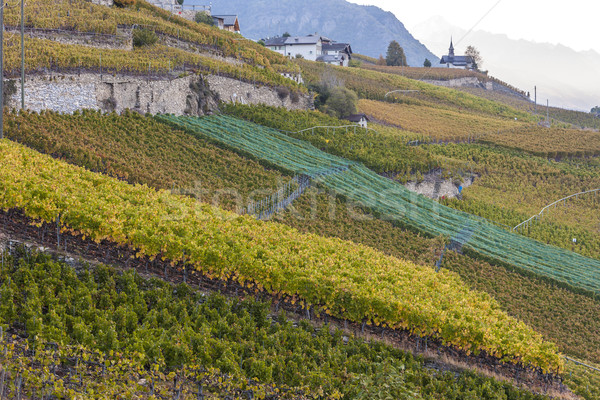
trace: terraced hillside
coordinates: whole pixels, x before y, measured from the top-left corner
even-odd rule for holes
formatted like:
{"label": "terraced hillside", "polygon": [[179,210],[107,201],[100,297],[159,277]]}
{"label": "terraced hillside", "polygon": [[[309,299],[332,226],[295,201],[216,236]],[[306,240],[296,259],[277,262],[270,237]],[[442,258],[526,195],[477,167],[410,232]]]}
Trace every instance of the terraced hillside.
{"label": "terraced hillside", "polygon": [[5,134],[7,138],[26,145],[38,151],[100,173],[126,180],[133,184],[144,184],[160,189],[166,189],[193,196],[199,200],[236,211],[245,206],[250,202],[273,192],[280,186],[289,181],[290,176],[274,170],[267,170],[257,162],[245,159],[232,152],[213,146],[198,138],[191,138],[182,131],[172,129],[151,118],[132,112],[121,114],[103,114],[98,111],[86,110],[75,115],[66,115],[48,111],[40,114],[27,112],[9,113],[5,118]]}
{"label": "terraced hillside", "polygon": [[581,289],[597,292],[600,288],[596,274],[600,265],[598,260],[587,258],[508,232],[485,221],[446,207],[427,199],[415,195],[403,187],[375,174],[359,164],[340,158],[331,156],[309,145],[296,141],[277,131],[227,117],[193,118],[164,116],[159,118],[202,135],[208,136],[226,145],[291,171],[311,176],[319,182],[341,194],[349,197],[372,209],[379,214],[398,221],[429,234],[444,235],[454,238],[469,225],[474,232],[466,245],[482,255],[556,280]]}
{"label": "terraced hillside", "polygon": [[[268,107],[235,106],[226,108],[227,113],[271,127],[285,130],[287,135],[306,140],[321,150],[361,162],[376,172],[381,173],[398,181],[417,180],[434,168],[442,168],[444,178],[453,180],[457,186],[465,179],[476,178],[473,184],[463,191],[463,200],[445,200],[445,204],[485,218],[506,228],[513,227],[537,213],[544,206],[567,195],[599,187],[597,159],[576,159],[559,162],[496,146],[492,147],[476,143],[453,145],[406,146],[407,140],[430,144],[431,138],[392,127],[376,128],[380,133],[360,131],[345,135],[343,131],[336,134],[330,129],[310,130],[298,133],[288,131],[291,125],[302,127],[314,123],[306,114]],[[599,222],[595,199],[589,196],[569,203],[567,207],[554,209],[539,223],[529,225],[527,230],[521,229],[519,233],[531,236],[541,241],[598,259],[600,247],[596,233]],[[405,106],[382,103],[380,108]],[[398,156],[403,163],[395,164],[390,162]],[[576,245],[571,241],[574,237],[579,239]],[[367,156],[360,156],[361,149]]]}
{"label": "terraced hillside", "polygon": [[[220,109],[264,126],[221,115],[201,119],[83,111],[70,115],[21,111],[5,113],[6,140],[0,142],[0,247],[5,247],[0,272],[0,397],[94,397],[92,393],[125,398],[473,398],[542,399],[546,393],[559,398],[574,398],[562,383],[584,399],[596,399],[598,378],[593,370],[564,359],[559,351],[593,366],[600,362],[598,281],[600,251],[598,203],[594,197],[574,199],[517,234],[499,226],[518,224],[558,197],[599,185],[594,132],[577,130],[567,123],[543,129],[527,107],[411,80],[395,69],[330,67],[301,60],[293,62],[237,35],[183,20],[140,1],[127,8],[108,8],[81,1],[49,3],[45,0],[33,0],[27,22],[27,72],[88,72],[174,78],[193,73],[222,75],[259,86],[271,86],[287,96],[308,89],[280,75],[302,73],[309,86],[333,80],[360,93],[360,108],[378,121],[367,131],[317,112],[221,105]],[[464,179],[475,179],[459,199],[434,202],[405,191],[397,182],[421,179],[433,171],[457,185]],[[245,213],[250,203],[272,197],[309,177],[312,186],[284,212],[265,222],[214,207]],[[17,75],[20,47],[17,37],[9,32],[19,24],[16,8],[6,8],[8,75]],[[96,48],[94,37],[125,43],[135,30],[156,34],[155,45],[108,50]],[[59,255],[58,259],[14,246],[15,238]],[[39,38],[70,36],[75,45]],[[130,269],[171,282],[144,279]],[[97,264],[99,259],[123,269],[118,271]],[[504,382],[482,376],[496,371]]]}
{"label": "terraced hillside", "polygon": [[[97,242],[106,240],[135,249],[137,257],[161,258],[202,273],[210,278],[231,279],[244,286],[290,298],[304,305],[317,307],[318,312],[357,321],[371,321],[376,325],[407,329],[421,336],[439,337],[445,344],[451,344],[468,352],[486,352],[513,362],[537,366],[546,372],[562,370],[562,362],[556,354],[553,346],[523,324],[502,313],[488,296],[465,290],[461,281],[450,272],[437,274],[432,270],[387,256],[360,245],[298,233],[283,226],[256,221],[249,217],[243,217],[161,191],[155,191],[143,186],[133,186],[62,163],[9,142],[2,141],[2,206],[3,210],[20,209],[31,219],[46,222],[55,221],[66,230],[73,231]],[[522,332],[521,337],[510,332]]]}
{"label": "terraced hillside", "polygon": [[[198,196],[197,190],[224,185],[241,193],[253,188],[265,195],[273,192],[272,182],[283,178],[270,175],[249,188],[245,186],[251,181],[250,177],[259,177],[264,168],[247,159],[240,158],[177,130],[168,129],[154,119],[133,114],[118,116],[87,112],[72,116],[47,113],[43,116],[26,113],[8,116],[9,127],[21,126],[22,130],[9,128],[7,133],[12,139],[75,164],[123,178],[132,183],[142,183],[158,188],[171,189],[174,182]],[[551,284],[535,278],[526,279],[516,274],[464,256],[452,257],[447,255],[442,266],[458,272],[467,283],[492,295],[508,313],[522,320],[559,345],[560,350],[574,357],[599,359],[596,327],[600,322],[596,304],[591,299],[556,288]],[[358,206],[350,208],[345,201],[309,190],[283,216],[276,219],[302,231],[354,241],[421,265],[434,266],[446,241],[441,237],[430,239],[401,229],[390,222],[372,218]],[[290,118],[288,114],[307,114],[278,110],[281,119],[297,127],[302,120]],[[183,154],[207,155],[197,167],[193,167],[192,159],[181,158]],[[314,112],[315,123],[334,123]],[[197,188],[193,179],[194,175],[203,176],[201,188]],[[543,299],[548,308],[531,302],[530,298]],[[581,329],[565,331],[562,326],[581,326]],[[167,144],[173,151],[166,152],[161,143]],[[225,170],[221,161],[227,161],[231,166]],[[516,289],[507,292],[500,289],[511,286]],[[146,148],[146,154],[139,149],[142,142]],[[165,176],[156,173],[170,171]],[[128,126],[127,135],[121,130]],[[268,116],[267,109],[259,107]],[[211,200],[211,196],[199,198]],[[59,125],[68,130],[57,129]],[[507,164],[503,158],[499,163]],[[132,140],[122,140],[126,136]]]}
{"label": "terraced hillside", "polygon": [[[356,68],[348,68],[338,67],[302,60],[295,60],[302,69],[304,80],[309,84],[317,85],[322,82],[341,82],[348,88],[354,90],[362,99],[400,102],[404,104],[423,105],[439,108],[456,110],[467,109],[474,113],[479,113],[502,118],[518,119],[525,121],[534,121],[533,117],[529,114],[506,105],[485,99],[463,92],[433,85],[407,78],[397,74],[387,73]],[[400,92],[390,93],[396,91]]]}
{"label": "terraced hillside", "polygon": [[[13,301],[14,307],[0,308],[0,326],[25,326],[38,337],[33,343],[20,336],[24,332],[16,327],[14,337],[0,336],[0,358],[3,369],[3,394],[35,397],[48,395],[88,397],[111,396],[134,398],[152,398],[158,395],[191,398],[257,397],[310,399],[325,396],[333,398],[369,398],[379,395],[420,399],[477,397],[490,400],[501,393],[508,399],[543,399],[547,398],[471,372],[441,372],[426,368],[424,360],[382,343],[344,336],[347,332],[329,330],[327,325],[317,329],[308,322],[290,320],[285,312],[270,314],[270,303],[250,299],[240,300],[196,292],[186,284],[173,285],[157,279],[147,279],[132,271],[120,271],[101,265],[96,266],[82,265],[77,271],[70,265],[20,247],[3,252],[5,263],[0,273],[4,301]],[[17,379],[25,368],[30,373]],[[52,314],[44,313],[43,309],[52,309]],[[71,374],[61,374],[68,368]]]}
{"label": "terraced hillside", "polygon": [[[182,19],[142,1],[136,2],[134,6],[123,8],[99,6],[83,0],[51,2],[47,0],[36,0],[29,3],[26,25],[29,36],[25,39],[26,69],[28,73],[53,71],[76,72],[89,71],[102,73],[121,74],[163,75],[196,72],[219,74],[254,83],[271,86],[284,86],[297,91],[306,90],[291,80],[283,77],[280,73],[297,74],[300,69],[284,57],[238,35],[211,27]],[[126,41],[131,40],[131,32],[142,29],[154,34],[156,43],[130,49],[103,46],[99,49],[94,47],[97,39]],[[7,35],[5,39],[5,69],[8,75],[17,76],[20,71],[20,41],[18,35]],[[6,26],[19,27],[19,9],[10,7],[6,13]],[[52,40],[53,34],[67,35],[73,44],[67,44]]]}
{"label": "terraced hillside", "polygon": [[[551,333],[556,326],[557,325],[550,324],[550,330],[548,331],[548,328],[544,328],[546,333],[547,332],[549,332],[550,336],[554,335],[558,335],[558,337],[565,341],[561,343],[561,348],[563,343],[565,344],[571,340],[575,339],[574,343],[577,341],[576,338],[579,336],[568,335],[564,337],[562,337],[563,331],[559,329],[560,330],[554,330],[554,333]],[[530,320],[533,325],[534,326],[538,326],[541,320],[547,321],[555,320],[553,321],[559,321],[561,317],[558,314],[550,316],[544,317],[540,319],[536,317]],[[509,305],[508,305],[508,309],[506,304],[511,304],[511,302],[507,303],[503,303],[503,308],[507,309],[511,310],[511,313],[515,313],[521,318],[527,315],[518,310],[522,307],[520,306],[517,308],[513,306]],[[399,250],[402,248],[395,245],[393,251],[394,251],[398,252],[396,254],[403,256],[403,257],[409,254],[408,249],[407,247],[406,251],[403,250]],[[541,297],[548,298],[549,301],[551,297],[552,298],[557,298],[555,299],[560,301],[557,303],[557,307],[552,309],[558,309],[563,307],[565,306],[558,306],[561,300],[555,295],[550,296],[546,293],[542,295],[539,296]],[[368,231],[361,235],[358,235],[352,238],[353,240],[358,241],[364,240],[368,234]],[[573,313],[563,314],[564,315],[570,315],[577,318],[577,312],[578,314],[580,310],[577,306],[573,311],[577,310],[574,315]],[[370,245],[380,248],[380,246],[377,240],[373,242],[366,242]],[[317,224],[314,230],[316,232],[320,232],[318,233],[322,234],[322,230],[319,226],[323,225],[321,224]],[[421,250],[420,250],[415,253],[415,257],[421,257],[420,255],[425,249]],[[531,310],[533,316],[541,310],[534,308]],[[111,148],[107,148],[104,153],[106,155],[110,154]],[[460,265],[466,263],[468,264],[466,259],[465,259],[458,264],[454,264],[456,265]],[[418,244],[419,242],[423,240],[424,239],[420,239],[416,241],[415,240],[413,246]],[[339,230],[335,229],[336,233],[338,232],[349,231],[344,229]],[[354,225],[358,223],[359,222],[353,221],[351,221],[351,224]],[[42,126],[40,122],[42,120],[38,120],[38,126]],[[68,121],[68,117],[62,117],[67,121]],[[82,120],[78,122],[80,124],[86,120]],[[168,132],[164,130],[163,134],[168,134]],[[129,142],[131,143],[127,144],[129,146],[133,145],[133,143]],[[320,221],[312,219],[312,220],[318,223]],[[87,131],[83,131],[86,132],[90,132],[94,130],[89,130]],[[307,220],[310,224],[311,218]],[[585,341],[582,343],[589,343],[591,342]],[[96,114],[96,118],[90,120],[98,119],[97,115]],[[387,230],[386,231],[390,229],[391,228],[383,228]],[[580,299],[578,304],[582,304]],[[572,347],[567,347],[567,349],[571,348],[575,349]],[[386,249],[383,251],[387,251],[390,249]],[[427,261],[428,265],[431,261]],[[589,322],[594,321],[593,317],[591,321]],[[529,287],[528,291],[532,289],[530,288]],[[374,224],[377,221],[373,221]],[[475,274],[474,276],[478,275],[479,274]],[[80,117],[74,117],[76,118],[74,119],[78,118]],[[541,283],[543,287],[543,285],[545,284]],[[585,331],[587,332],[587,328]],[[35,140],[32,141],[35,142]],[[381,235],[378,236],[381,237]],[[523,304],[522,301],[521,304]]]}

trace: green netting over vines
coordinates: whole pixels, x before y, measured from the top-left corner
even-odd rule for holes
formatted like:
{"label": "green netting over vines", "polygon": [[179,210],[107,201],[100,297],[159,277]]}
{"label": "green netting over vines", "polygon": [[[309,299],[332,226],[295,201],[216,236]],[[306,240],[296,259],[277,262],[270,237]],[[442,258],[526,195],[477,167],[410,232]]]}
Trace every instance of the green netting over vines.
{"label": "green netting over vines", "polygon": [[358,163],[325,153],[306,142],[291,138],[276,130],[227,116],[215,116],[199,118],[162,115],[157,118],[187,129],[190,133],[206,136],[240,152],[250,155],[295,173],[310,175],[316,181],[351,199],[361,203],[378,213],[380,218],[395,220],[429,234],[457,237],[462,230],[476,228],[467,246],[482,255],[588,291],[600,292],[600,260],[588,258],[573,252],[548,245],[508,231],[491,224],[483,219],[442,205],[430,199],[412,192],[396,182],[380,176]]}

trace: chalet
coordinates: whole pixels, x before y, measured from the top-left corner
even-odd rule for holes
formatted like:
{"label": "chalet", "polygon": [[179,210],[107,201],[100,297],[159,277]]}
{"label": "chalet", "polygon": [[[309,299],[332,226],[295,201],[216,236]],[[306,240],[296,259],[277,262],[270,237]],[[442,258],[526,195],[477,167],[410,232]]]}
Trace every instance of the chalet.
{"label": "chalet", "polygon": [[362,113],[358,114],[353,114],[343,118],[344,119],[357,124],[364,128],[367,128],[367,126],[369,119],[366,114]]}
{"label": "chalet", "polygon": [[299,55],[308,60],[316,61],[317,56],[321,55],[323,42],[323,39],[329,40],[317,35],[306,35],[308,36],[284,37],[277,37],[268,39],[265,43],[265,46],[270,49],[288,57],[293,57]]}
{"label": "chalet", "polygon": [[211,16],[213,20],[214,26],[219,28],[220,29],[224,29],[224,18],[215,16]]}
{"label": "chalet", "polygon": [[350,45],[345,43],[337,43],[328,38],[314,34],[305,36],[287,37],[276,37],[267,39],[265,43],[266,47],[283,55],[289,57],[295,57],[298,55],[305,59],[313,61],[318,61],[336,65],[347,66],[351,57],[352,51]]}
{"label": "chalet", "polygon": [[470,56],[456,56],[454,53],[454,49],[453,44],[451,39],[449,51],[449,54],[442,57],[439,64],[445,64],[449,68],[463,69],[474,70],[474,59]]}
{"label": "chalet", "polygon": [[322,48],[322,54],[317,57],[316,61],[318,61],[334,65],[344,66],[347,67],[351,58],[352,51],[350,45],[346,43],[329,42],[327,43],[323,43]]}
{"label": "chalet", "polygon": [[237,15],[212,15],[213,20],[216,26],[220,28],[231,32],[240,33],[240,27],[238,17]]}

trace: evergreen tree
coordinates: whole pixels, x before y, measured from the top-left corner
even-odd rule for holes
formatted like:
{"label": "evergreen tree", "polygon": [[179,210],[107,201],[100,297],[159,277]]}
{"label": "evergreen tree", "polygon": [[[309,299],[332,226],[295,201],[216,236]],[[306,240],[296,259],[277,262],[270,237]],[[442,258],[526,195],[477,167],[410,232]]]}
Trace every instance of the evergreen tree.
{"label": "evergreen tree", "polygon": [[428,68],[432,66],[432,63],[431,62],[427,57],[424,62],[423,66]]}
{"label": "evergreen tree", "polygon": [[389,66],[407,66],[406,57],[403,49],[398,42],[394,40],[389,44],[386,56],[386,64]]}

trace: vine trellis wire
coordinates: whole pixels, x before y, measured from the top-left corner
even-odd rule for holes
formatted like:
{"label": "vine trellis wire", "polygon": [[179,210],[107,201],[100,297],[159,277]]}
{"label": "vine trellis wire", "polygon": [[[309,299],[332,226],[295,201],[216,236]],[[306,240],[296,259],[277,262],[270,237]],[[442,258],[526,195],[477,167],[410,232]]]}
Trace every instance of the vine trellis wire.
{"label": "vine trellis wire", "polygon": [[577,198],[580,196],[593,193],[597,196],[600,192],[600,188],[573,194],[562,198],[548,205],[541,209],[539,213],[534,215],[512,228],[512,231],[520,231],[525,227],[530,228],[531,224],[540,220],[543,219],[544,213],[548,211],[551,207],[555,207],[561,203],[566,204],[566,201],[574,197]]}

